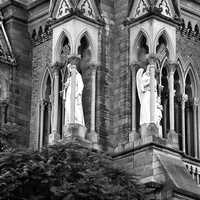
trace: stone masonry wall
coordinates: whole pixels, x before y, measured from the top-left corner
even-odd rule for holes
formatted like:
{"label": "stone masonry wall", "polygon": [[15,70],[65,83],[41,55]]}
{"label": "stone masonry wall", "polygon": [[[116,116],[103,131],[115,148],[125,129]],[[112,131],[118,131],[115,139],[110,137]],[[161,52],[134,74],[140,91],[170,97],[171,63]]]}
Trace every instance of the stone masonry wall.
{"label": "stone masonry wall", "polygon": [[115,12],[115,16],[114,35],[113,39],[114,41],[114,53],[113,76],[113,83],[112,87],[113,91],[113,102],[112,106],[113,114],[113,128],[112,126],[113,132],[113,145],[117,145],[119,142],[123,142],[128,140],[128,134],[130,130],[131,126],[131,86],[129,66],[129,35],[127,27],[124,27],[123,23],[127,16],[128,8],[128,1],[120,0],[115,1],[114,8]]}
{"label": "stone masonry wall", "polygon": [[8,114],[8,121],[13,122],[17,124],[21,127],[20,132],[20,143],[23,145],[28,146],[29,134],[30,121],[31,89],[31,44],[28,32],[27,23],[27,12],[21,4],[17,4],[16,3],[14,7],[10,2],[7,7],[3,8],[4,19],[4,23],[6,31],[8,35],[13,51],[15,57],[17,62],[17,66],[13,67],[10,72],[12,82],[10,86],[11,89],[10,94],[11,94],[10,98]]}
{"label": "stone masonry wall", "polygon": [[38,111],[38,106],[41,99],[41,89],[42,79],[46,70],[47,67],[51,67],[52,49],[52,40],[49,40],[33,48],[32,68],[32,96],[31,113],[30,136],[30,146],[34,148],[37,144],[36,145],[36,140],[38,132],[38,116],[39,118]]}
{"label": "stone masonry wall", "polygon": [[[195,40],[194,38],[189,38],[186,36],[181,35],[181,34],[178,30],[177,35],[177,55],[180,54],[183,60],[182,66],[183,65],[184,65],[189,61],[191,61],[195,71],[196,71],[199,77],[200,77],[200,52],[199,48],[200,42],[199,40]],[[185,67],[187,67],[186,65]]]}

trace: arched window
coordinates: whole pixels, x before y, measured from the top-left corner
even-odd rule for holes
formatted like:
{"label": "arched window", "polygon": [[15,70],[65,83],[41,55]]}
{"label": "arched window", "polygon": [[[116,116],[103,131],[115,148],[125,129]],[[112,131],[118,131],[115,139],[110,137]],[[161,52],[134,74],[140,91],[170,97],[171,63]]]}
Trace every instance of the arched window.
{"label": "arched window", "polygon": [[[149,48],[147,44],[147,40],[145,36],[142,34],[139,39],[138,42],[138,43],[136,47],[137,50],[136,54],[137,60],[139,63],[140,67],[144,67],[142,68],[146,69],[147,63],[147,56],[149,53]],[[136,116],[140,116],[140,102],[138,94],[137,89],[136,89],[135,93],[136,92],[135,96],[136,100]],[[139,130],[140,128],[140,117],[136,117],[136,129]],[[138,70],[137,68],[136,70]]]}
{"label": "arched window", "polygon": [[182,141],[182,98],[181,83],[181,79],[177,69],[176,68],[174,75],[174,88],[175,92],[174,103],[174,111],[175,117],[174,115],[175,123],[175,132],[178,134],[179,138],[179,142],[180,150],[183,150]]}
{"label": "arched window", "polygon": [[147,56],[149,53],[149,47],[148,47],[146,38],[143,34],[140,38],[139,43],[138,41],[137,52],[137,60],[140,62],[145,62],[147,58]]}
{"label": "arched window", "polygon": [[185,118],[186,140],[186,154],[187,154],[191,156],[195,156],[194,148],[195,144],[194,139],[195,141],[194,134],[194,97],[194,90],[195,86],[194,85],[194,81],[191,70],[190,69],[186,77],[185,84],[185,93],[188,97],[188,101],[186,102],[185,109]]}
{"label": "arched window", "polygon": [[168,65],[169,52],[167,46],[167,41],[164,35],[161,35],[158,40],[158,43],[156,48],[156,52],[158,56],[159,60],[159,61],[161,64],[160,76],[160,80],[161,88],[159,92],[161,97],[161,102],[163,110],[162,111],[162,120],[161,118],[162,131],[163,137],[166,138],[170,128],[170,113],[169,104],[170,106],[169,99],[169,63]]}
{"label": "arched window", "polygon": [[49,142],[49,136],[52,132],[52,83],[50,75],[48,69],[45,73],[45,74],[42,85],[42,101],[40,107],[40,136],[39,140],[40,142],[40,148],[44,147],[42,146],[47,146]]}
{"label": "arched window", "polygon": [[163,136],[165,138],[167,138],[167,134],[169,130],[170,126],[169,117],[169,94],[168,77],[168,72],[167,67],[169,66],[165,63],[164,67],[162,68],[161,75],[161,83],[162,87],[161,96],[161,103],[163,107],[162,118],[161,122],[162,126]]}
{"label": "arched window", "polygon": [[90,122],[91,106],[91,93],[90,95],[91,89],[91,74],[88,70],[89,65],[92,57],[91,46],[87,34],[83,34],[83,35],[80,40],[80,44],[78,48],[78,54],[81,56],[80,65],[76,67],[78,67],[78,70],[82,76],[83,81],[84,85],[83,93],[82,98],[82,102],[84,115],[86,127],[90,127]]}
{"label": "arched window", "polygon": [[66,65],[64,64],[68,62],[68,57],[71,51],[71,48],[69,43],[69,39],[65,36],[61,45],[61,53],[60,51],[61,63],[64,63],[62,64]]}

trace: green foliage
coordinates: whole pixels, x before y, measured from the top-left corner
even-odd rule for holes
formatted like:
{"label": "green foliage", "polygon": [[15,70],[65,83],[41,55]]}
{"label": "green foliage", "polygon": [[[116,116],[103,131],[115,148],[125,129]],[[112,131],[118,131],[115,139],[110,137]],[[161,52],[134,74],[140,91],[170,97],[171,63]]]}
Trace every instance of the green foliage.
{"label": "green foliage", "polygon": [[0,128],[0,152],[2,152],[13,151],[17,146],[16,147],[17,142],[16,144],[16,139],[18,135],[18,133],[20,133],[19,129],[21,129],[15,124],[8,123],[3,125]]}
{"label": "green foliage", "polygon": [[58,145],[52,146],[45,149],[41,152],[13,152],[1,153],[0,158],[0,200],[79,200],[126,200],[141,199],[141,193],[134,177],[129,174],[121,170],[114,167],[110,158],[95,151],[84,148],[77,144],[60,144]]}

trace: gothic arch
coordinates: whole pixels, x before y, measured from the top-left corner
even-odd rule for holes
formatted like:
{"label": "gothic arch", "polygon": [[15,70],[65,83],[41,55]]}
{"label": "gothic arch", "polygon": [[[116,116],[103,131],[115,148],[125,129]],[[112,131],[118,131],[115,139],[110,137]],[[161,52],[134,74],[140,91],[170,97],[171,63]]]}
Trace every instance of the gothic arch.
{"label": "gothic arch", "polygon": [[177,68],[176,69],[178,73],[180,80],[181,90],[183,94],[184,92],[185,83],[184,80],[184,74],[183,63],[182,65],[183,61],[181,57],[178,57],[177,62]]}
{"label": "gothic arch", "polygon": [[153,44],[154,44],[153,48],[153,52],[156,53],[156,49],[159,41],[159,39],[162,35],[166,41],[167,45],[167,47],[169,54],[169,60],[174,61],[175,61],[174,59],[176,54],[176,50],[173,45],[172,42],[172,40],[170,36],[166,30],[165,29],[165,28],[161,29],[160,31],[155,38],[155,40]]}
{"label": "gothic arch", "polygon": [[47,86],[45,86],[48,78],[50,75],[51,83],[51,89],[53,92],[53,77],[51,72],[48,66],[47,66],[41,80],[40,95],[40,99],[43,100],[45,95],[44,92],[45,90],[43,89]]}
{"label": "gothic arch", "polygon": [[41,83],[39,107],[39,128],[40,126],[38,142],[39,142],[39,147],[41,148],[49,143],[49,135],[51,134],[52,130],[52,107],[53,81],[52,75],[49,68],[47,66],[44,73],[44,74],[42,78]]}
{"label": "gothic arch", "polygon": [[56,42],[56,43],[54,51],[54,60],[56,61],[60,61],[61,59],[60,57],[62,45],[66,37],[68,39],[71,50],[70,49],[71,53],[73,52],[73,48],[74,46],[73,41],[70,34],[67,30],[63,29],[63,30],[60,34]]}
{"label": "gothic arch", "polygon": [[150,37],[147,32],[143,29],[141,29],[138,33],[131,47],[132,51],[132,55],[131,56],[132,60],[130,61],[134,62],[138,60],[137,55],[138,53],[137,48],[139,44],[141,41],[141,40],[143,36],[146,40],[146,43],[149,49],[149,52],[151,48],[151,44]]}
{"label": "gothic arch", "polygon": [[191,63],[187,64],[186,62],[186,69],[185,73],[184,82],[186,83],[187,76],[189,75],[191,80],[194,87],[193,88],[193,93],[194,97],[198,97],[199,95],[199,91],[198,87],[199,79],[196,71],[195,71],[193,66],[195,66]]}
{"label": "gothic arch", "polygon": [[78,49],[81,44],[81,40],[84,36],[86,37],[89,44],[89,49],[91,53],[91,60],[92,60],[96,59],[94,57],[96,53],[95,51],[97,51],[94,47],[92,37],[91,38],[89,31],[88,33],[87,29],[83,29],[85,30],[82,30],[80,34],[78,36],[76,40],[75,49],[75,50],[78,55]]}

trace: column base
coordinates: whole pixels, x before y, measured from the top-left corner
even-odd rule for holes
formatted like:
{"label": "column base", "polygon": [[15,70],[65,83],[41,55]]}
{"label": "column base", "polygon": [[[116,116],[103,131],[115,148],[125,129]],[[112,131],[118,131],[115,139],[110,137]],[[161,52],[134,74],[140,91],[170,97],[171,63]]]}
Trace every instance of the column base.
{"label": "column base", "polygon": [[155,123],[151,123],[149,124],[145,124],[141,125],[141,138],[145,138],[149,136],[157,136],[158,138],[159,134],[159,130]]}
{"label": "column base", "polygon": [[63,131],[63,138],[72,138],[77,137],[84,140],[86,139],[86,135],[88,131],[89,130],[85,127],[79,124],[67,124],[69,125],[65,125]]}
{"label": "column base", "polygon": [[174,130],[170,130],[168,134],[167,141],[167,146],[171,147],[172,148],[179,149],[179,140],[178,135]]}
{"label": "column base", "polygon": [[51,145],[55,144],[56,142],[60,140],[60,135],[56,132],[58,131],[54,131],[49,135],[49,139],[48,144]]}
{"label": "column base", "polygon": [[99,143],[99,134],[94,131],[91,131],[87,133],[86,138],[89,142],[90,141],[94,149],[101,150]]}
{"label": "column base", "polygon": [[88,129],[85,127],[79,124],[70,124],[66,126],[64,126],[63,134],[63,138],[62,141],[65,142],[77,142],[89,148],[92,148],[97,150],[101,150],[99,144],[98,145],[99,138],[97,133],[95,132],[88,132]]}
{"label": "column base", "polygon": [[153,143],[151,142],[164,145],[166,144],[165,140],[161,138],[159,133],[159,129],[155,123],[151,123],[149,124],[145,124],[141,125],[141,141],[136,143],[135,146],[144,145],[144,144]]}

